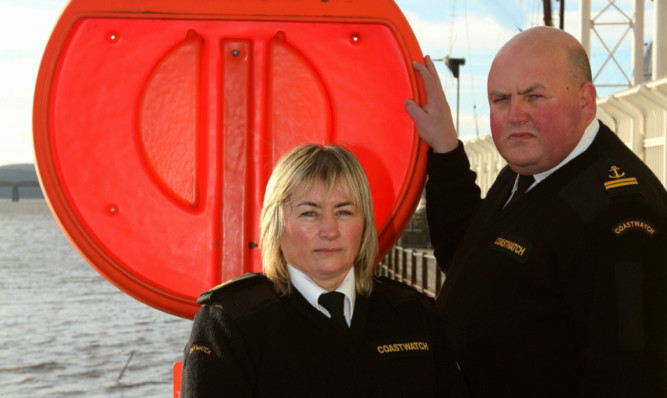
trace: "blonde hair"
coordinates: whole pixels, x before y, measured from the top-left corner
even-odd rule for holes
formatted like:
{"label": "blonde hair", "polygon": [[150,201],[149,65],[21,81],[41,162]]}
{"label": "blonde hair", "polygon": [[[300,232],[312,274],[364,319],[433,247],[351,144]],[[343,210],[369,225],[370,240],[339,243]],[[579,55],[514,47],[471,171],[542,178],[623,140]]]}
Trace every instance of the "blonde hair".
{"label": "blonde hair", "polygon": [[[276,165],[267,184],[260,219],[260,245],[264,272],[273,282],[277,292],[288,293],[292,290],[286,262],[281,249],[281,241],[285,228],[285,219],[284,208],[294,197],[308,192],[315,182],[323,182],[327,196],[335,188],[343,188],[351,196],[352,204],[363,212],[364,224],[359,251],[354,261],[356,288],[357,293],[368,295],[372,292],[372,269],[379,248],[369,184],[365,172],[356,158],[344,148],[334,145],[305,144],[295,148],[281,158]],[[295,191],[301,186],[300,192]]]}

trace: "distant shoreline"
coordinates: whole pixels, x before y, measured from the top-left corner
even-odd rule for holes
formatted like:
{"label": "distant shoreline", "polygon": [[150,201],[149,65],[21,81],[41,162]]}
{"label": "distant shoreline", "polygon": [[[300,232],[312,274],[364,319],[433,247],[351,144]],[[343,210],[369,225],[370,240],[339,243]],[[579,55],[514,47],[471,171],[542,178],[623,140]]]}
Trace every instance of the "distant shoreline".
{"label": "distant shoreline", "polygon": [[[40,188],[38,187],[19,187],[19,201],[30,199],[35,199],[46,200]],[[0,187],[0,200],[5,200],[12,201],[12,188],[3,186],[4,187]]]}
{"label": "distant shoreline", "polygon": [[13,164],[0,166],[0,199],[7,199],[11,200],[16,193],[14,189],[18,188],[18,195],[19,201],[25,199],[44,199],[44,195],[40,187],[39,182],[34,164],[29,163],[27,164]]}
{"label": "distant shoreline", "polygon": [[[20,201],[25,201],[23,200],[30,201],[46,201],[46,198],[42,197],[22,197],[21,196]],[[12,202],[11,197],[0,197],[0,202]]]}

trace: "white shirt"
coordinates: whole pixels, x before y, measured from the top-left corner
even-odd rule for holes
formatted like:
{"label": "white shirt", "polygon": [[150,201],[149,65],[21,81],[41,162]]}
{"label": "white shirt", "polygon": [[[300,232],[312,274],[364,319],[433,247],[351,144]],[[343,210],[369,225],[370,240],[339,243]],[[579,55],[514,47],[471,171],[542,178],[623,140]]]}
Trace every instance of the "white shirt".
{"label": "white shirt", "polygon": [[[596,136],[599,130],[599,121],[595,118],[586,128],[579,142],[566,158],[556,166],[544,172],[533,175],[535,182],[525,191],[527,192],[554,172],[565,165],[579,155],[589,148]],[[512,191],[509,201],[517,189],[519,176],[517,175]]]}
{"label": "white shirt", "polygon": [[[311,305],[330,318],[330,313],[318,303],[319,295],[329,292],[319,286],[309,277],[304,273],[295,267],[288,264],[288,271],[292,285],[296,288]],[[335,291],[341,292],[345,295],[344,306],[344,315],[348,326],[350,326],[356,298],[356,291],[354,267],[352,267],[340,285]]]}

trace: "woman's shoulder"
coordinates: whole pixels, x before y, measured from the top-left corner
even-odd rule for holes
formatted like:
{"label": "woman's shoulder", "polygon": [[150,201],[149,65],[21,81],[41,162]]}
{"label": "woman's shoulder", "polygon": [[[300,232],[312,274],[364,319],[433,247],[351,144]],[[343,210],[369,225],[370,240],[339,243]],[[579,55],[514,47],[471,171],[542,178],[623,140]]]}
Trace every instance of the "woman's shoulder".
{"label": "woman's shoulder", "polygon": [[276,294],[273,283],[264,275],[259,273],[247,273],[243,275],[219,285],[206,292],[202,293],[197,300],[197,303],[204,305],[211,305],[220,307],[230,316],[234,318],[247,315],[279,301],[278,295]]}
{"label": "woman's shoulder", "polygon": [[434,308],[434,299],[418,291],[414,288],[402,282],[394,280],[384,276],[374,276],[373,280],[374,282],[373,291],[372,295],[387,301],[393,306],[399,306],[409,304],[421,306],[430,310]]}

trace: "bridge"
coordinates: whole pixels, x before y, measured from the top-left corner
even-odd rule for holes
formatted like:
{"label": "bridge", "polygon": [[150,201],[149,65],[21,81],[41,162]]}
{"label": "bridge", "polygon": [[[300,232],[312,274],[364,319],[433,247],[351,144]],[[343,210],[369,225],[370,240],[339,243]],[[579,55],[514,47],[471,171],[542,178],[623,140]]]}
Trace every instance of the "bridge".
{"label": "bridge", "polygon": [[40,187],[39,183],[35,181],[21,181],[15,182],[1,181],[0,179],[0,187],[4,187],[9,186],[12,188],[12,194],[11,196],[12,202],[18,202],[20,197],[19,192],[19,187]]}
{"label": "bridge", "polygon": [[11,198],[12,202],[18,202],[20,198],[20,188],[34,187],[38,188],[40,187],[38,179],[36,174],[34,165],[30,164],[18,164],[16,165],[0,166],[0,188],[5,187],[11,187]]}

